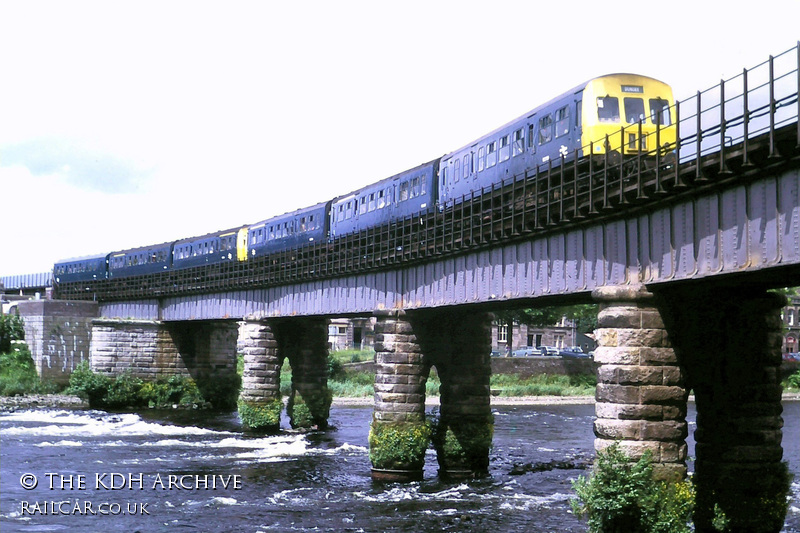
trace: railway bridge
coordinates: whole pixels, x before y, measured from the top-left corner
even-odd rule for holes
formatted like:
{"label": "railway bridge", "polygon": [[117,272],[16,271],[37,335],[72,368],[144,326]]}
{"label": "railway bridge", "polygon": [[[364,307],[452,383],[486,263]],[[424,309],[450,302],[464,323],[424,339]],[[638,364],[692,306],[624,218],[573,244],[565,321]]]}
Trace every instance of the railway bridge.
{"label": "railway bridge", "polygon": [[[177,366],[229,371],[236,352],[237,321],[245,321],[245,366],[239,414],[254,429],[275,429],[280,411],[279,368],[288,356],[294,373],[289,408],[293,425],[326,426],[330,401],[325,370],[328,317],[377,316],[375,410],[369,441],[374,477],[413,478],[421,475],[427,439],[434,440],[442,476],[474,476],[487,472],[492,426],[489,390],[491,312],[499,309],[585,302],[599,302],[595,444],[598,451],[616,441],[635,458],[649,450],[663,479],[686,475],[687,397],[692,390],[697,401],[697,488],[739,517],[776,494],[774,481],[781,471],[780,310],[786,299],[769,290],[798,284],[800,277],[800,148],[798,47],[678,103],[671,111],[677,133],[676,160],[643,154],[628,160],[553,162],[467,198],[414,217],[359,233],[250,261],[133,278],[100,281],[57,293],[60,298],[97,300],[100,318],[93,321],[92,367],[107,372],[156,364],[167,352],[184,359]],[[425,422],[425,382],[432,366],[442,379],[441,418],[432,436]],[[699,516],[698,531],[710,529],[710,516]]]}

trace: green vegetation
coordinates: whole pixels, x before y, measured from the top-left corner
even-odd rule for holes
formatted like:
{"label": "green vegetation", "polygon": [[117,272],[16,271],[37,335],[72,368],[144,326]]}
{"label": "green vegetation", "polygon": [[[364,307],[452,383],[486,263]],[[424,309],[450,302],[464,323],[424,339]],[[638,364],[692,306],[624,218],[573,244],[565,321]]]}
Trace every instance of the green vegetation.
{"label": "green vegetation", "polygon": [[691,520],[695,502],[695,491],[691,481],[675,482],[653,482],[653,465],[649,451],[638,461],[633,463],[616,443],[597,454],[594,470],[589,478],[581,476],[572,484],[578,498],[571,501],[572,510],[577,516],[586,517],[590,533],[688,533],[693,530]]}
{"label": "green vegetation", "polygon": [[194,379],[178,375],[147,382],[126,372],[114,378],[93,372],[86,361],[80,364],[72,373],[68,392],[79,396],[87,400],[91,408],[103,408],[118,409],[132,407],[141,407],[164,408],[176,405],[187,406],[209,406],[219,409],[232,409],[235,405],[242,379],[237,374]]}
{"label": "green vegetation", "polygon": [[370,427],[369,438],[369,455],[373,468],[384,470],[420,470],[423,466],[425,453],[430,443],[432,432],[430,425],[425,422],[384,422],[373,420]]}
{"label": "green vegetation", "polygon": [[800,370],[799,370],[787,378],[783,383],[784,391],[789,392],[800,392]]}
{"label": "green vegetation", "polygon": [[266,403],[260,403],[240,401],[238,404],[238,412],[243,424],[251,431],[260,432],[272,432],[280,429],[280,418],[283,407],[283,403],[281,398],[276,398]]}
{"label": "green vegetation", "polygon": [[451,420],[444,423],[439,416],[429,416],[429,423],[432,429],[432,440],[440,466],[444,470],[469,471],[477,475],[484,475],[488,470],[489,452],[492,446],[494,427],[494,418],[491,414],[484,419],[460,420]]}
{"label": "green vegetation", "polygon": [[596,379],[595,375],[576,375],[572,376],[543,374],[522,378],[515,374],[499,374],[491,376],[490,385],[493,390],[499,390],[499,396],[507,397],[520,396],[591,396],[595,395]]}
{"label": "green vegetation", "polygon": [[57,384],[41,381],[36,370],[29,348],[23,341],[24,337],[23,320],[15,315],[0,315],[0,396],[10,396],[30,394],[46,394],[58,392],[60,388]]}
{"label": "green vegetation", "polygon": [[9,353],[11,350],[11,345],[13,341],[24,340],[24,335],[23,322],[21,318],[15,315],[10,315],[0,314],[0,353]]}

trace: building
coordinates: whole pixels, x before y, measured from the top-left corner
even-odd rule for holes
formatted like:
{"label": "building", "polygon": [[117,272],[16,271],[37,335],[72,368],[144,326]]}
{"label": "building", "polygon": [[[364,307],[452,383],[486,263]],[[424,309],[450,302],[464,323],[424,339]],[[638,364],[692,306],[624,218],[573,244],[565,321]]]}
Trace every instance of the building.
{"label": "building", "polygon": [[782,317],[784,325],[784,333],[782,351],[784,353],[796,353],[800,351],[800,296],[789,296],[789,302],[782,312]]}
{"label": "building", "polygon": [[595,347],[594,341],[588,336],[577,332],[575,321],[563,317],[558,323],[550,327],[541,327],[515,323],[511,325],[497,323],[493,324],[492,341],[493,350],[503,353],[509,352],[519,348],[529,347],[552,346],[561,349],[573,346],[580,346],[586,352],[592,351]]}

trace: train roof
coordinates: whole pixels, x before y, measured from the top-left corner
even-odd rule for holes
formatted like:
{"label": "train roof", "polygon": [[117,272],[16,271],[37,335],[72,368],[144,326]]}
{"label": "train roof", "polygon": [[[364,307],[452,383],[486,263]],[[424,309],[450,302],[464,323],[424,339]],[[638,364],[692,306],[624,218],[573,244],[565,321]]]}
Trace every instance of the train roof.
{"label": "train roof", "polygon": [[190,242],[201,240],[208,238],[229,234],[233,234],[237,233],[240,229],[244,228],[249,227],[249,224],[243,225],[234,227],[229,229],[220,230],[202,235],[189,237],[177,240],[175,244]]}
{"label": "train roof", "polygon": [[291,218],[302,214],[326,208],[327,204],[332,200],[328,200],[307,207],[301,208],[268,218],[246,226],[247,227],[253,227],[262,225],[270,222],[287,218]]}
{"label": "train roof", "polygon": [[519,116],[486,134],[477,138],[465,145],[444,155],[441,159],[447,159],[453,155],[473,146],[477,143],[486,138],[495,136],[500,132],[505,130],[519,122],[521,120],[550,107],[567,97],[585,89],[587,85],[596,80],[617,76],[633,76],[650,80],[660,83],[665,83],[652,77],[631,73],[611,73],[592,78],[564,92],[542,104]]}
{"label": "train roof", "polygon": [[437,158],[430,161],[420,164],[416,166],[375,182],[368,184],[344,194],[338,196],[333,199],[333,203],[336,203],[354,196],[363,191],[374,187],[381,188],[387,183],[408,174],[412,174],[418,172],[422,169],[433,165],[438,162],[441,158]]}
{"label": "train roof", "polygon": [[113,251],[107,255],[116,256],[128,254],[147,251],[157,249],[161,249],[171,247],[175,241],[169,241],[159,244],[149,245],[128,249]]}
{"label": "train roof", "polygon": [[62,259],[58,260],[53,264],[57,265],[60,264],[71,263],[96,259],[105,259],[109,253],[104,253],[102,254],[97,254],[67,258]]}

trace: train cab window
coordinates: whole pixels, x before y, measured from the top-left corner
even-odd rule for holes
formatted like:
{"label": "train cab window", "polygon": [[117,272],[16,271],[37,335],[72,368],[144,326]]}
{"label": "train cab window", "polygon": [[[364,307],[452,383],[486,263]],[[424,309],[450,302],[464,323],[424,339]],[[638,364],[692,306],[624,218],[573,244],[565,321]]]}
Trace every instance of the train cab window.
{"label": "train cab window", "polygon": [[500,138],[499,143],[499,158],[500,162],[508,160],[510,157],[510,135],[505,135]]}
{"label": "train cab window", "polygon": [[607,97],[597,97],[598,119],[600,123],[610,123],[619,122],[620,118],[619,109],[619,103],[616,97],[605,96]]}
{"label": "train cab window", "polygon": [[552,115],[548,114],[548,115],[541,117],[539,121],[539,137],[538,144],[541,145],[551,141],[553,137],[553,122]]}
{"label": "train cab window", "polygon": [[497,141],[492,141],[486,145],[486,168],[493,167],[497,162]]}
{"label": "train cab window", "polygon": [[660,124],[664,126],[668,126],[671,124],[670,109],[669,103],[666,99],[656,98],[654,99],[649,99],[650,115],[651,122],[655,125]]}
{"label": "train cab window", "polygon": [[467,179],[472,170],[471,159],[471,154],[468,154],[464,156],[463,163],[463,175],[464,179]]}
{"label": "train cab window", "polygon": [[376,209],[375,194],[376,193],[370,193],[369,196],[368,208],[368,212],[372,212]]}
{"label": "train cab window", "polygon": [[626,119],[627,123],[632,124],[640,121],[645,122],[646,118],[644,106],[644,102],[642,98],[638,98],[624,97],[624,106]]}
{"label": "train cab window", "polygon": [[478,151],[478,172],[482,172],[484,169],[485,160],[484,157],[484,148],[480,147]]}
{"label": "train cab window", "polygon": [[367,211],[367,209],[366,196],[362,196],[359,200],[359,205],[360,203],[359,209],[359,213],[364,215]]}
{"label": "train cab window", "polygon": [[516,156],[522,154],[524,151],[524,130],[525,129],[521,128],[513,132],[512,156]]}
{"label": "train cab window", "polygon": [[460,160],[456,158],[454,164],[454,182],[458,182],[460,178]]}
{"label": "train cab window", "polygon": [[555,138],[561,137],[568,134],[570,129],[569,112],[569,106],[564,106],[556,111],[555,116]]}

